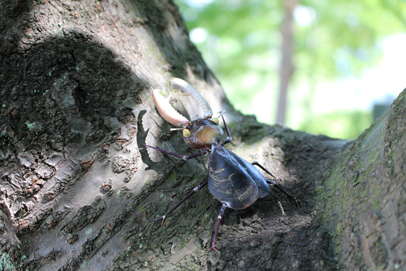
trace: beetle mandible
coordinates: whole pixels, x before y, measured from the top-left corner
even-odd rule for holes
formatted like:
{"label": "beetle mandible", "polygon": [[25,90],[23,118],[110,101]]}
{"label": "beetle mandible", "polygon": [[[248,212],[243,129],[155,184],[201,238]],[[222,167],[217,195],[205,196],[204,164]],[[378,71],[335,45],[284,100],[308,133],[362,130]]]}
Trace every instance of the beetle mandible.
{"label": "beetle mandible", "polygon": [[274,186],[298,204],[297,200],[286,192],[274,180],[266,180],[260,172],[254,165],[259,167],[270,175],[277,181],[277,178],[257,162],[250,163],[240,157],[231,151],[227,150],[223,146],[232,141],[231,134],[223,116],[224,110],[220,115],[222,118],[227,136],[226,140],[220,142],[224,133],[219,124],[218,118],[213,118],[212,109],[205,99],[188,83],[182,79],[174,78],[170,82],[171,87],[182,91],[191,96],[196,100],[203,110],[203,117],[190,121],[176,111],[162,95],[155,88],[153,91],[153,99],[160,116],[179,129],[183,130],[183,136],[184,140],[191,148],[199,150],[197,153],[187,156],[171,152],[155,147],[147,145],[146,146],[166,154],[171,155],[186,160],[210,153],[208,165],[208,180],[196,187],[178,203],[164,215],[156,220],[162,219],[161,227],[166,217],[170,214],[186,200],[192,195],[207,185],[211,194],[221,202],[222,206],[218,216],[212,243],[211,248],[207,251],[214,250],[219,252],[215,247],[216,240],[220,222],[226,208],[237,210],[245,209],[255,203],[257,199],[266,197],[269,193],[270,189],[268,184]]}

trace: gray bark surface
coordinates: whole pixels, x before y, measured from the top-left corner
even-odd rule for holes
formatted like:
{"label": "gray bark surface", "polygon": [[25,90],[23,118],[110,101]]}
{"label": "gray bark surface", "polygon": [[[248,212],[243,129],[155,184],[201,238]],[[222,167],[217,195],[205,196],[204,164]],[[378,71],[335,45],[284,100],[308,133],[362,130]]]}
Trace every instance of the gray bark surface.
{"label": "gray bark surface", "polygon": [[[258,123],[252,116],[243,116],[228,103],[219,84],[189,40],[188,33],[173,1],[91,1],[24,0],[26,1],[0,1],[0,190],[0,270],[316,270],[337,270],[405,269],[405,129],[406,125],[405,92],[395,101],[390,111],[355,140],[349,142],[293,131],[278,125],[270,126]],[[179,77],[188,81],[198,89],[216,111],[227,109],[226,117],[234,140],[226,146],[248,161],[258,161],[280,178],[280,185],[300,201],[300,209],[277,190],[271,189],[270,195],[242,212],[227,210],[221,224],[216,246],[222,253],[205,252],[210,246],[217,217],[221,205],[205,188],[192,197],[167,218],[163,227],[155,219],[161,216],[207,177],[207,156],[185,161],[143,147],[144,143],[182,154],[190,154],[195,152],[185,145],[180,132],[169,132],[170,125],[159,116],[152,101],[151,90],[158,87],[183,115],[194,117],[196,107],[178,92],[169,89],[168,83],[171,77]],[[282,214],[280,203],[286,215]]]}

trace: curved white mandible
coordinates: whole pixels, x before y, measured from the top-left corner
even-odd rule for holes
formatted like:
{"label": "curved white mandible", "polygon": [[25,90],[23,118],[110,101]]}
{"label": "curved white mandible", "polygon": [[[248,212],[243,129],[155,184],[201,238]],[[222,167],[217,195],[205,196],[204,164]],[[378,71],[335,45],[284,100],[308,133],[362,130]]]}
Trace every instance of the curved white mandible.
{"label": "curved white mandible", "polygon": [[209,104],[197,90],[184,80],[177,78],[172,78],[169,83],[172,88],[180,90],[192,96],[193,99],[197,101],[198,105],[199,104],[203,111],[203,118],[211,118],[213,114],[212,110]]}
{"label": "curved white mandible", "polygon": [[177,127],[185,127],[189,125],[190,121],[188,120],[174,109],[166,99],[160,94],[158,89],[154,89],[152,93],[153,99],[157,109],[162,118],[164,119],[173,125]]}

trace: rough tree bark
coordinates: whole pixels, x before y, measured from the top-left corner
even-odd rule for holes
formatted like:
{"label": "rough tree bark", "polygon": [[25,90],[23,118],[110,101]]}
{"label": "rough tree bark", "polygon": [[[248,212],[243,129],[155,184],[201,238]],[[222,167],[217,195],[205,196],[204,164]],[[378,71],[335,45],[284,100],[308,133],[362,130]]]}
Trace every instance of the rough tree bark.
{"label": "rough tree bark", "polygon": [[[0,2],[0,91],[1,95],[0,144],[0,246],[0,269],[11,270],[193,270],[330,270],[338,268],[354,270],[378,269],[405,270],[405,182],[406,92],[402,93],[393,105],[389,113],[375,123],[356,140],[347,142],[290,130],[281,126],[269,126],[258,123],[253,117],[241,115],[230,106],[217,82],[188,38],[188,33],[173,1],[94,1],[20,0]],[[281,178],[281,185],[302,202],[300,210],[283,195],[275,191],[244,212],[227,211],[221,225],[217,244],[220,254],[212,251],[207,254],[220,204],[205,189],[195,195],[168,218],[163,227],[153,220],[162,215],[189,191],[206,178],[206,157],[185,161],[140,148],[146,143],[181,153],[191,153],[178,133],[169,131],[169,125],[156,113],[151,96],[151,88],[159,88],[169,94],[176,107],[185,114],[193,114],[193,107],[176,92],[168,91],[168,80],[174,76],[184,78],[198,88],[216,110],[226,109],[234,140],[229,147],[248,161],[257,160]],[[278,202],[283,206],[286,216],[282,215]]]}

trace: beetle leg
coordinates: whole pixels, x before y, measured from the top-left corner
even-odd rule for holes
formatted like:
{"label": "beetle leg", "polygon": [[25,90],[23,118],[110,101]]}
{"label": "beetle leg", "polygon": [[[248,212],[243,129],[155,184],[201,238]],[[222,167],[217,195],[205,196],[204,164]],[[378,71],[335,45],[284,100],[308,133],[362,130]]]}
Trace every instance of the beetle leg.
{"label": "beetle leg", "polygon": [[[278,185],[275,181],[271,180],[266,180],[267,182],[268,183],[274,186],[283,193],[296,203],[296,204],[299,209],[299,205],[297,200],[283,189],[282,188],[282,187]],[[250,164],[255,165],[259,167],[270,175],[275,179],[278,180],[278,178],[277,178],[265,168],[260,164],[256,161],[255,161]]]}
{"label": "beetle leg", "polygon": [[214,250],[220,253],[215,247],[215,244],[219,227],[222,217],[227,206],[224,202],[221,208],[220,212],[218,216],[216,226],[212,243],[211,248],[208,250],[206,251],[209,252],[210,250]]}
{"label": "beetle leg", "polygon": [[297,207],[300,208],[299,205],[298,201],[292,196],[279,186],[275,181],[271,180],[266,180],[267,182],[268,183],[274,186],[283,193],[296,203]]}
{"label": "beetle leg", "polygon": [[173,212],[176,209],[185,201],[191,196],[195,193],[199,191],[205,186],[206,186],[208,182],[206,179],[206,181],[196,187],[191,191],[179,202],[170,210],[163,216],[159,218],[155,219],[155,221],[162,219],[161,226],[163,226],[163,224],[167,216]]}
{"label": "beetle leg", "polygon": [[203,153],[202,152],[198,152],[194,154],[190,155],[182,155],[175,153],[171,152],[155,147],[147,145],[145,145],[145,146],[156,150],[166,154],[174,156],[180,158],[184,160],[186,160],[197,157],[203,155]]}
{"label": "beetle leg", "polygon": [[274,178],[274,179],[278,180],[278,178],[276,177],[265,168],[260,164],[256,161],[254,161],[250,164],[255,165],[259,167]]}
{"label": "beetle leg", "polygon": [[221,145],[223,146],[228,143],[232,141],[232,137],[228,127],[226,123],[223,115],[221,115],[225,128],[227,135],[227,139],[222,142]]}

